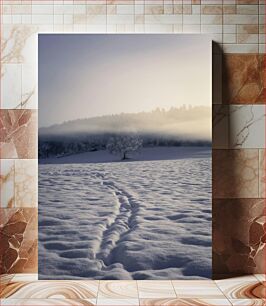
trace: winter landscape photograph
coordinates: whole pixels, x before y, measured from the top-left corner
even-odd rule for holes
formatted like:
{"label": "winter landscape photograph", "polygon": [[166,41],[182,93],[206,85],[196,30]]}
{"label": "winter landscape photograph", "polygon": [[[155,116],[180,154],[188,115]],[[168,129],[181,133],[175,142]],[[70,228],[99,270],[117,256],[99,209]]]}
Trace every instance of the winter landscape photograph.
{"label": "winter landscape photograph", "polygon": [[199,279],[211,277],[211,42],[208,36],[189,34],[39,34],[38,43],[39,140],[38,149],[39,163],[39,279],[167,280],[172,279]]}

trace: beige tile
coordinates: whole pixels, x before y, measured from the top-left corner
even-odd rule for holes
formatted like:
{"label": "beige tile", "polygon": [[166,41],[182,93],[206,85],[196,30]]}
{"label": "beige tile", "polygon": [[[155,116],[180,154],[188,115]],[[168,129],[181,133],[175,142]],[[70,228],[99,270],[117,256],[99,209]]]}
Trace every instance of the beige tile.
{"label": "beige tile", "polygon": [[161,25],[170,24],[182,24],[182,16],[180,15],[145,15],[145,23],[148,24],[157,24]]}
{"label": "beige tile", "polygon": [[54,14],[64,14],[64,8],[63,4],[58,4],[60,5],[55,4],[54,7]]}
{"label": "beige tile", "polygon": [[223,36],[223,43],[228,43],[233,44],[231,43],[236,43],[236,41],[237,35],[235,34],[230,34],[224,33]]}
{"label": "beige tile", "polygon": [[258,5],[252,5],[248,4],[250,5],[237,5],[237,14],[246,14],[250,15],[252,14],[257,15],[258,13],[258,9],[259,9]]}
{"label": "beige tile", "polygon": [[76,4],[75,6],[74,4],[73,13],[76,14],[85,14],[86,12],[86,5],[83,4],[79,5],[81,4]]}
{"label": "beige tile", "polygon": [[179,299],[180,298],[206,298],[219,299],[223,299],[224,297],[223,293],[221,291],[217,286],[214,281],[210,280],[186,280],[182,281],[172,281],[175,291]]}
{"label": "beige tile", "polygon": [[202,15],[201,18],[201,24],[222,24],[222,15]]}
{"label": "beige tile", "polygon": [[[134,16],[133,14],[131,15],[108,15],[107,18],[107,24],[134,24]],[[104,16],[103,16],[104,18],[106,17]]]}
{"label": "beige tile", "polygon": [[237,37],[237,43],[242,44],[257,44],[259,41],[259,35],[257,34],[253,34],[246,33],[242,34],[238,34]]}
{"label": "beige tile", "polygon": [[185,305],[195,306],[199,305],[200,306],[214,306],[218,305],[223,306],[231,305],[229,301],[226,299],[210,299],[206,298],[202,299],[169,299],[165,298],[159,299],[154,299],[156,298],[152,299],[140,299],[140,306],[187,306]]}
{"label": "beige tile", "polygon": [[223,23],[226,24],[257,24],[258,22],[258,16],[256,15],[241,15],[234,14],[230,15],[224,15],[223,18]]}
{"label": "beige tile", "polygon": [[38,100],[37,87],[38,79],[37,72],[35,68],[37,64],[37,53],[36,55],[36,63],[34,64],[22,64],[22,85],[21,100],[21,104],[20,104],[22,108],[35,109],[37,108]]}
{"label": "beige tile", "polygon": [[52,25],[53,23],[53,14],[46,15],[38,14],[40,15],[35,14],[37,15],[32,15],[32,24],[39,25]]}
{"label": "beige tile", "polygon": [[227,4],[228,5],[223,5],[223,12],[224,16],[226,14],[236,14],[236,7],[235,5]]}
{"label": "beige tile", "polygon": [[211,4],[219,5],[223,4],[223,1],[225,0],[201,0],[201,4],[203,5],[206,4],[210,5]]}
{"label": "beige tile", "polygon": [[107,9],[106,5],[87,5],[87,7],[86,11],[87,15],[106,15]]}
{"label": "beige tile", "polygon": [[258,52],[261,54],[265,54],[266,52],[266,48],[265,43],[263,44],[259,44]]}
{"label": "beige tile", "polygon": [[265,44],[265,40],[266,42],[265,38],[265,34],[259,34],[259,43],[261,44]]}
{"label": "beige tile", "polygon": [[[265,195],[266,179],[266,172],[265,157],[266,151],[265,149],[261,149],[260,151],[259,149],[259,197],[264,198],[265,198],[266,194]],[[265,275],[264,276],[265,278]]]}
{"label": "beige tile", "polygon": [[229,33],[229,34],[231,33],[235,33],[237,32],[236,25],[223,25],[223,32],[224,34]]}
{"label": "beige tile", "polygon": [[32,10],[32,6],[27,4],[23,4],[25,5],[13,5],[12,8],[12,14],[31,14]]}
{"label": "beige tile", "polygon": [[215,15],[221,15],[223,13],[222,6],[223,5],[202,5],[201,8],[201,12],[202,14]]}
{"label": "beige tile", "polygon": [[223,32],[223,28],[222,25],[201,25],[201,32],[204,33],[221,33]]}
{"label": "beige tile", "polygon": [[2,64],[1,67],[1,108],[7,108],[5,109],[11,108],[9,109],[16,108],[21,102],[22,85],[21,76],[21,64]]}
{"label": "beige tile", "polygon": [[139,298],[169,298],[176,297],[172,282],[170,281],[153,281],[146,280],[140,281],[142,280],[138,281],[137,282],[138,286]]}
{"label": "beige tile", "polygon": [[192,5],[192,14],[200,14],[201,12],[201,6],[199,5]]}
{"label": "beige tile", "polygon": [[257,34],[259,32],[259,28],[258,25],[254,24],[250,25],[247,24],[243,25],[237,25],[237,33],[242,34]]}
{"label": "beige tile", "polygon": [[230,299],[230,301],[233,306],[237,305],[254,306],[265,306],[266,304],[266,300],[260,299]]}
{"label": "beige tile", "polygon": [[192,24],[190,25],[196,24],[200,24],[200,15],[183,15],[183,24]]}
{"label": "beige tile", "polygon": [[12,282],[28,282],[37,281],[38,279],[38,274],[34,273],[17,273],[19,274],[14,274],[12,278]]}
{"label": "beige tile", "polygon": [[243,54],[248,53],[258,53],[259,49],[257,44],[223,44],[223,49],[224,53],[239,53]]}
{"label": "beige tile", "polygon": [[103,305],[102,306],[112,305],[117,306],[121,305],[122,306],[139,306],[139,300],[137,299],[97,299],[97,305],[99,306]]}
{"label": "beige tile", "polygon": [[117,5],[116,7],[116,11],[118,15],[127,15],[134,14],[134,5]]}
{"label": "beige tile", "polygon": [[192,33],[190,34],[200,33],[201,31],[201,29],[200,24],[194,24],[196,25],[190,24],[184,24],[183,27],[183,33]]}
{"label": "beige tile", "polygon": [[134,299],[138,298],[137,283],[136,281],[100,281],[100,284],[98,294],[98,299]]}
{"label": "beige tile", "polygon": [[249,4],[247,5],[258,4],[260,0],[236,0],[236,4],[244,5]]}
{"label": "beige tile", "polygon": [[176,4],[174,6],[174,14],[182,14],[183,10],[182,5]]}
{"label": "beige tile", "polygon": [[54,9],[53,5],[47,5],[43,4],[41,5],[37,5],[33,3],[32,4],[32,12],[33,16],[35,14],[43,14],[41,15],[48,14],[53,14]]}
{"label": "beige tile", "polygon": [[145,6],[145,15],[150,15],[151,13],[151,15],[155,14],[156,15],[165,13],[164,12],[164,6],[162,5],[152,5],[148,4],[146,5]]}
{"label": "beige tile", "polygon": [[192,13],[192,8],[191,4],[187,5],[183,4],[183,10],[182,8],[183,15],[193,14]]}

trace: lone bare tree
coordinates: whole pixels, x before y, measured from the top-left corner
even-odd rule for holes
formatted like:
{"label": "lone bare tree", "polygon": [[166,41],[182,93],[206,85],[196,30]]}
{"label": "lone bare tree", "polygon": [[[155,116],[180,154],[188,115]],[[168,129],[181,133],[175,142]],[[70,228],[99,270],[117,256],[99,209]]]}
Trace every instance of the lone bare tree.
{"label": "lone bare tree", "polygon": [[138,151],[142,146],[142,141],[140,137],[136,135],[124,135],[122,136],[115,136],[110,138],[108,142],[106,147],[107,149],[111,154],[118,155],[121,157],[121,160],[124,160],[128,158],[128,154],[134,152]]}

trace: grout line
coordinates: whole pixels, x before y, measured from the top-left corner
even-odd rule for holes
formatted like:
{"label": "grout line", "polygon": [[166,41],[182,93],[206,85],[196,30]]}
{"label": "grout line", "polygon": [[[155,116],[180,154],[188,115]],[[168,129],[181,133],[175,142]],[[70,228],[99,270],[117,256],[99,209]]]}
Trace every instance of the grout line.
{"label": "grout line", "polygon": [[138,281],[136,280],[137,291],[139,304],[140,306],[140,297],[139,290]]}
{"label": "grout line", "polygon": [[172,285],[177,298],[180,298],[177,292],[173,283],[173,280],[171,280]]}
{"label": "grout line", "polygon": [[100,286],[100,281],[99,279],[97,289],[97,293],[95,299],[96,297],[96,306],[98,303],[98,298]]}

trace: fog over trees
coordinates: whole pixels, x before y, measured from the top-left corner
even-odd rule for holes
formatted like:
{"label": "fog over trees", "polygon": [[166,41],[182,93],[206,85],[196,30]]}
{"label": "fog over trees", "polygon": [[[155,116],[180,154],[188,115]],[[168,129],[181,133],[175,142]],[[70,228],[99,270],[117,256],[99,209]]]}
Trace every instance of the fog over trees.
{"label": "fog over trees", "polygon": [[[77,153],[109,149],[114,152],[120,150],[121,158],[123,158],[123,149],[125,152],[125,141],[123,141],[124,145],[121,144],[122,139],[127,140],[128,147],[134,147],[141,143],[143,147],[162,146],[209,146],[211,143],[211,108],[203,106],[193,107],[182,106],[178,108],[173,108],[166,110],[158,108],[150,112],[131,113],[124,113],[83,119],[79,119],[43,128],[39,128],[39,158],[47,158],[53,156],[62,156]],[[139,141],[134,143],[134,139]],[[120,138],[120,145],[118,146],[119,140]]]}

